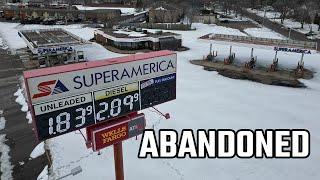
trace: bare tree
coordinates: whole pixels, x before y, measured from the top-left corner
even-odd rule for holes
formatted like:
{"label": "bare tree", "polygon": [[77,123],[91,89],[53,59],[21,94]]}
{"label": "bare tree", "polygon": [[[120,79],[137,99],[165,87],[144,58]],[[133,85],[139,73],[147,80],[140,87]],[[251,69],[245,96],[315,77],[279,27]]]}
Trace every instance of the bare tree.
{"label": "bare tree", "polygon": [[195,14],[196,14],[195,10],[192,8],[191,8],[187,10],[186,14],[187,20],[187,24],[191,26],[192,22],[193,24]]}
{"label": "bare tree", "polygon": [[300,22],[302,30],[304,28],[304,24],[307,22],[310,22],[310,18],[308,10],[307,3],[308,3],[307,0],[301,0],[303,1],[299,1],[299,6],[294,7],[294,11],[293,18]]}
{"label": "bare tree", "polygon": [[291,12],[291,7],[292,1],[288,0],[277,0],[273,5],[273,6],[275,9],[276,10],[280,13],[281,24],[283,24],[284,20],[286,19],[289,14],[290,10]]}
{"label": "bare tree", "polygon": [[307,10],[310,20],[310,32],[312,32],[313,28],[312,30],[312,26],[315,22],[314,23],[315,19],[315,18],[317,14],[317,5],[314,1],[310,1],[306,3],[306,6]]}

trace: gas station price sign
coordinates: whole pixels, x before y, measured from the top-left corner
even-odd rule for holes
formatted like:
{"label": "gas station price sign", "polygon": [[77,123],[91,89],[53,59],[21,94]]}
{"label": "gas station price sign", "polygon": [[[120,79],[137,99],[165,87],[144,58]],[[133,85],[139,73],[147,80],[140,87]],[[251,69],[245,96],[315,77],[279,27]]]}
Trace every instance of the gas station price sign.
{"label": "gas station price sign", "polygon": [[176,99],[176,53],[169,51],[159,51],[155,52],[111,59],[102,61],[96,61],[41,69],[24,72],[24,75],[29,104],[37,137],[39,141],[65,134],[79,129],[111,120],[115,118],[124,116],[131,113]]}

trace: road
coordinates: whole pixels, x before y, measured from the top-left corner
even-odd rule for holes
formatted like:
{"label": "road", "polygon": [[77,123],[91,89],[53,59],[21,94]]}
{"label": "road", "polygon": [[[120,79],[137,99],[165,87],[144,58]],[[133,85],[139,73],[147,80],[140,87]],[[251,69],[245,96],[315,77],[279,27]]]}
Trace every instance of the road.
{"label": "road", "polygon": [[[32,125],[27,123],[26,117],[26,113],[21,111],[21,106],[15,102],[16,97],[14,95],[18,88],[19,82],[19,77],[21,77],[24,68],[21,62],[17,56],[7,55],[5,50],[0,49],[0,95],[1,99],[0,104],[0,110],[3,110],[4,116],[6,120],[6,124],[5,129],[1,130],[0,134],[6,134],[6,139],[9,139],[6,143],[10,148],[9,154],[11,158],[10,160],[12,165],[14,166],[13,173],[13,179],[16,180],[36,179],[43,169],[47,163],[46,155],[43,155],[35,159],[29,159],[30,154],[37,144],[36,145],[35,136],[32,130]],[[23,163],[23,165],[19,165]],[[1,178],[1,171],[0,176]]]}

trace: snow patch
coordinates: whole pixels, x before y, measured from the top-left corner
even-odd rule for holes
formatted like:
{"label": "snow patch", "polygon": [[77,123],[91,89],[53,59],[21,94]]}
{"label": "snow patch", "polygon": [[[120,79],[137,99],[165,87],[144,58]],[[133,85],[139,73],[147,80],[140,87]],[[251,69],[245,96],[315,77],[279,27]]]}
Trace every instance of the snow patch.
{"label": "snow patch", "polygon": [[243,30],[251,36],[256,37],[262,38],[275,39],[286,39],[286,37],[282,36],[282,35],[275,32],[267,28],[246,28],[248,29]]}
{"label": "snow patch", "polygon": [[26,117],[27,121],[28,119],[28,124],[31,124],[32,122],[32,118],[31,113],[32,112],[28,111]]}
{"label": "snow patch", "polygon": [[44,142],[41,142],[41,143],[37,145],[31,153],[30,156],[33,160],[34,159],[44,154],[45,152],[44,146]]}
{"label": "snow patch", "polygon": [[129,37],[142,37],[147,35],[139,32],[132,31],[128,31],[118,30],[119,31],[115,31],[112,33],[123,34],[129,35]]}
{"label": "snow patch", "polygon": [[4,117],[0,117],[0,130],[4,129],[5,125],[5,121],[6,122]]}
{"label": "snow patch", "polygon": [[0,110],[0,130],[4,129],[5,127],[6,120],[5,119],[3,116],[3,110]]}
{"label": "snow patch", "polygon": [[[5,50],[8,49],[8,46],[7,46],[5,41],[1,38],[0,39],[0,48]],[[1,37],[1,33],[0,35]]]}
{"label": "snow patch", "polygon": [[161,7],[156,8],[155,10],[167,10],[161,6]]}
{"label": "snow patch", "polygon": [[0,135],[0,155],[1,153],[0,160],[0,170],[2,174],[1,175],[0,179],[7,180],[11,180],[13,179],[12,174],[13,170],[13,166],[11,165],[9,153],[10,149],[5,143],[6,140],[5,135]]}
{"label": "snow patch", "polygon": [[46,165],[42,172],[38,175],[37,180],[48,180],[49,179],[48,172],[48,165]]}
{"label": "snow patch", "polygon": [[14,96],[18,96],[17,97],[15,101],[22,106],[21,111],[26,112],[28,111],[28,105],[24,96],[23,91],[20,87],[17,91],[17,92],[14,93]]}

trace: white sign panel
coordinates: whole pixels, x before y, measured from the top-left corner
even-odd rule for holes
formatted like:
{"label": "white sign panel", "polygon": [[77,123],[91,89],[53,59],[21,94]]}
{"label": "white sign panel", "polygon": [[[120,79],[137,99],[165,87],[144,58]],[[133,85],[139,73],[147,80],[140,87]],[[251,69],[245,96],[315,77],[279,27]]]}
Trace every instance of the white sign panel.
{"label": "white sign panel", "polygon": [[164,56],[135,61],[92,68],[79,70],[75,71],[30,78],[27,79],[30,92],[29,91],[32,104],[36,104],[54,100],[59,98],[72,96],[90,92],[94,90],[98,90],[139,81],[169,74],[176,72],[176,67],[177,63],[175,54],[172,54]]}

